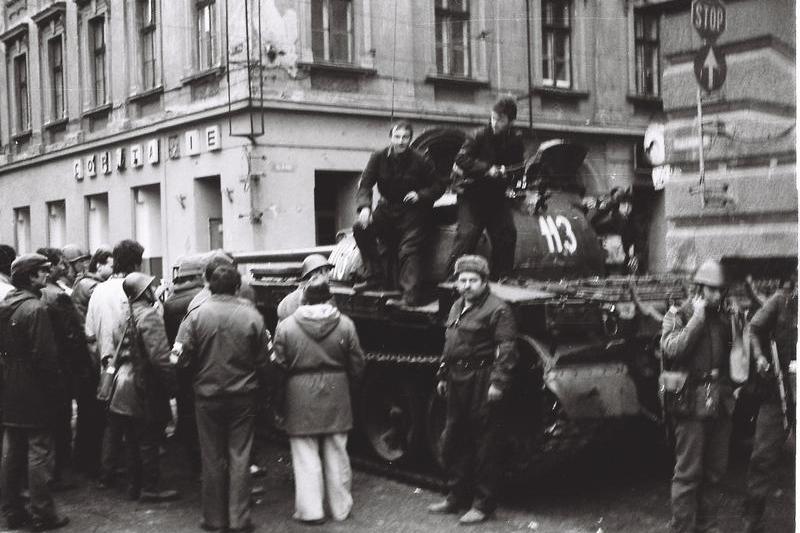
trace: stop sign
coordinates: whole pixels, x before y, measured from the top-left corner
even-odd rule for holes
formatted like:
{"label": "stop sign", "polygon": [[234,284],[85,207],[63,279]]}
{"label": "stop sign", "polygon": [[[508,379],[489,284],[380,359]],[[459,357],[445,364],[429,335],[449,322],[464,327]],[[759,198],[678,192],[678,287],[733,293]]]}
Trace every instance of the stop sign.
{"label": "stop sign", "polygon": [[714,41],[723,33],[726,28],[726,11],[725,7],[720,0],[693,0],[691,6],[691,12],[692,24],[702,38]]}

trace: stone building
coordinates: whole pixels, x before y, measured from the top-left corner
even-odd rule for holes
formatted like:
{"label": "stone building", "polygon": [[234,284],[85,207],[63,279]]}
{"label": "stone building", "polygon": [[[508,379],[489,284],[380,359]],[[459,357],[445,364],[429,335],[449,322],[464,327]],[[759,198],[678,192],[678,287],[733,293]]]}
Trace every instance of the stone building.
{"label": "stone building", "polygon": [[[455,129],[467,131],[486,122],[489,108],[498,95],[514,95],[520,104],[518,122],[530,154],[544,140],[562,136],[588,145],[589,155],[581,171],[589,193],[598,195],[616,186],[634,186],[647,217],[662,204],[642,157],[641,142],[645,127],[661,112],[661,95],[673,81],[666,75],[661,90],[661,19],[629,0],[398,0],[394,2],[367,0],[4,0],[0,5],[0,158],[0,242],[11,242],[21,251],[76,242],[90,247],[132,236],[145,244],[148,269],[164,273],[179,255],[221,246],[234,251],[292,248],[331,243],[337,230],[349,226],[354,218],[354,188],[371,151],[386,144],[391,117],[410,118],[419,137]],[[651,250],[660,250],[665,227],[656,215],[650,225]],[[664,269],[663,252],[651,252],[651,268]]]}
{"label": "stone building", "polygon": [[[658,14],[661,20],[661,51],[663,59],[662,96],[666,115],[665,140],[667,160],[673,171],[665,189],[665,266],[671,270],[690,272],[706,258],[722,259],[734,266],[739,276],[750,272],[757,277],[774,277],[796,268],[798,228],[797,224],[796,141],[795,2],[788,0],[729,0],[724,3],[727,17],[725,30],[716,42],[717,54],[723,56],[727,67],[727,77],[720,89],[711,93],[701,92],[703,125],[704,185],[699,182],[698,88],[694,71],[695,57],[704,43],[692,24],[689,1],[653,1],[642,4],[640,8]],[[724,60],[715,56],[715,64]]]}

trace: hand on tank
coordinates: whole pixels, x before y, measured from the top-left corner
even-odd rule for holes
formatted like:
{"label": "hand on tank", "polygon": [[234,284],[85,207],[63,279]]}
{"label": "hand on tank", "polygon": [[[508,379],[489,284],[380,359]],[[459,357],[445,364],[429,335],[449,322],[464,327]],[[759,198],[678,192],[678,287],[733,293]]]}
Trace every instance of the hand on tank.
{"label": "hand on tank", "polygon": [[500,177],[505,174],[505,165],[492,165],[487,172],[488,176],[493,178],[496,177]]}
{"label": "hand on tank", "polygon": [[403,202],[406,203],[414,204],[418,202],[419,198],[419,194],[415,191],[410,191],[412,192],[407,193],[403,199]]}
{"label": "hand on tank", "polygon": [[487,397],[487,401],[492,402],[497,401],[501,399],[503,395],[503,391],[495,385],[491,384],[488,390]]}
{"label": "hand on tank", "polygon": [[447,386],[447,382],[444,380],[439,380],[436,387],[437,394],[441,397],[446,397],[448,388]]}
{"label": "hand on tank", "polygon": [[357,219],[355,224],[363,228],[365,228],[370,224],[371,210],[369,207],[364,207],[359,210]]}
{"label": "hand on tank", "polygon": [[770,365],[767,359],[763,355],[759,355],[756,360],[755,364],[757,373],[762,376],[765,376],[768,372],[770,368]]}

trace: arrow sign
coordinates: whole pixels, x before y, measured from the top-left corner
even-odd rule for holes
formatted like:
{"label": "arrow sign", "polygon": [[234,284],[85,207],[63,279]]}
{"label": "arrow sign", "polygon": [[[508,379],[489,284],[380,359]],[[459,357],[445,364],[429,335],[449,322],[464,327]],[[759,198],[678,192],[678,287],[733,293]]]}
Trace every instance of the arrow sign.
{"label": "arrow sign", "polygon": [[711,92],[719,89],[723,84],[726,78],[727,72],[727,67],[724,54],[717,48],[711,45],[706,45],[697,52],[694,58],[694,71],[698,84],[707,92]]}

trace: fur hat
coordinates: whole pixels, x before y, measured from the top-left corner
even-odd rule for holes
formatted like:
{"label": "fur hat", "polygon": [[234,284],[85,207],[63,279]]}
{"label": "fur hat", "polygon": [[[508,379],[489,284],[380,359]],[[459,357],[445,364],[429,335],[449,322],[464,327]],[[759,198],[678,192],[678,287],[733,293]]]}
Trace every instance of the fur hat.
{"label": "fur hat", "polygon": [[463,272],[468,272],[477,273],[486,279],[489,275],[489,266],[487,260],[483,257],[479,255],[463,255],[456,260],[455,267],[455,274],[459,274]]}

